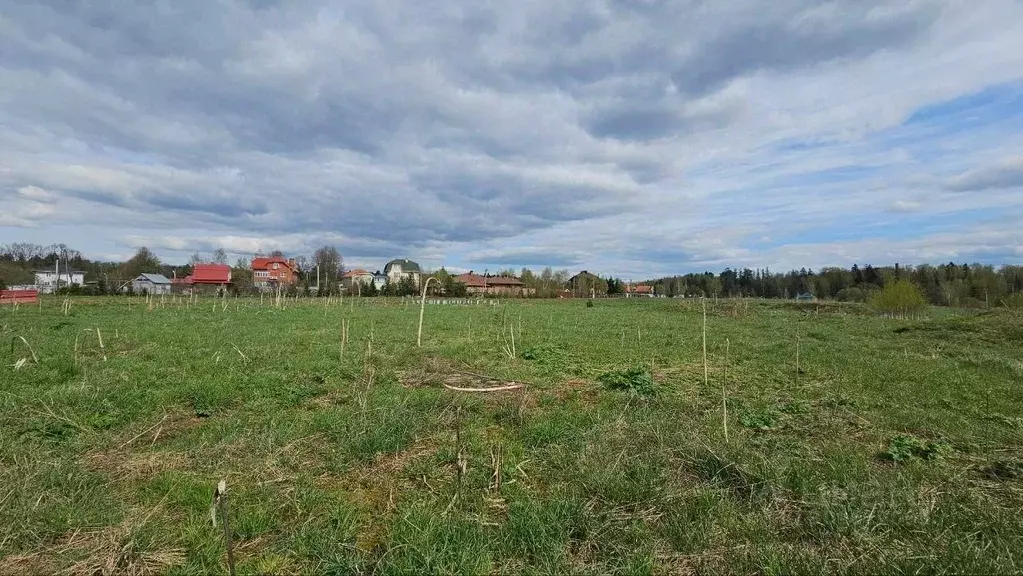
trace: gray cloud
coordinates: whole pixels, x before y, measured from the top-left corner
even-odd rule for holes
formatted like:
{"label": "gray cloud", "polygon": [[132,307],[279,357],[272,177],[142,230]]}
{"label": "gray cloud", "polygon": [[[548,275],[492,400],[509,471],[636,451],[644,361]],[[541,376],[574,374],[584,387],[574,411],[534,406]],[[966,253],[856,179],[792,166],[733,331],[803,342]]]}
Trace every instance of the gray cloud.
{"label": "gray cloud", "polygon": [[[890,87],[893,74],[951,51],[944,38],[989,38],[993,24],[1019,21],[1019,8],[995,0],[964,20],[955,6],[927,0],[898,5],[877,1],[821,4],[810,0],[693,2],[624,0],[515,3],[501,7],[458,0],[383,5],[369,0],[219,1],[59,3],[0,0],[0,87],[0,204],[4,226],[60,228],[63,211],[42,214],[37,189],[74,208],[75,220],[96,226],[95,243],[147,240],[169,251],[207,250],[217,241],[245,251],[264,239],[286,239],[288,249],[305,250],[328,237],[345,244],[349,253],[370,258],[419,253],[442,257],[448,249],[488,258],[480,248],[502,245],[556,246],[550,251],[491,253],[505,264],[580,263],[584,259],[657,252],[657,240],[641,233],[653,221],[670,221],[675,228],[696,226],[686,211],[698,207],[714,227],[765,225],[811,217],[804,205],[821,206],[804,184],[746,201],[737,209],[723,199],[738,186],[774,185],[749,156],[794,126],[838,144],[877,112],[846,92],[862,83],[869,95],[884,94],[906,110],[947,94],[947,71],[915,78],[931,92],[903,95]],[[557,235],[601,222],[589,235],[609,242],[601,252],[566,248]],[[967,172],[948,188],[994,189],[1009,176]],[[688,245],[662,259],[716,260],[728,247]],[[963,93],[1008,76],[987,59],[991,73],[962,81]],[[795,155],[759,161],[795,171],[810,163]],[[186,244],[172,240],[183,221],[190,227]],[[1000,53],[1013,53],[1009,31]],[[956,28],[977,21],[976,30]]]}
{"label": "gray cloud", "polygon": [[951,191],[961,192],[1023,187],[1023,157],[1018,157],[1000,163],[971,170],[950,179],[946,184],[946,188]]}
{"label": "gray cloud", "polygon": [[463,260],[467,263],[478,265],[488,265],[495,268],[524,266],[525,267],[541,267],[545,266],[558,267],[571,267],[583,264],[585,260],[585,255],[571,253],[563,247],[552,247],[548,248],[516,248],[487,250],[469,254]]}

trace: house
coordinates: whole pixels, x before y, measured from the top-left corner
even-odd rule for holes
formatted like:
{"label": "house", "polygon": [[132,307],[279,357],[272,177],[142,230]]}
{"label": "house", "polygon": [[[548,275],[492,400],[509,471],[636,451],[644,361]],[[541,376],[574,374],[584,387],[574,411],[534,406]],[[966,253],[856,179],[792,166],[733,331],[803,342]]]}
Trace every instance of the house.
{"label": "house", "polygon": [[795,300],[801,302],[813,302],[817,300],[817,299],[813,294],[809,293],[801,293],[796,296]]}
{"label": "house", "polygon": [[252,260],[251,265],[254,286],[261,289],[293,285],[298,282],[298,268],[295,260],[276,256],[274,257],[257,257]]}
{"label": "house", "polygon": [[134,293],[139,294],[143,293],[152,295],[161,294],[170,294],[172,285],[171,280],[160,274],[156,274],[142,273],[128,284],[130,284]]}
{"label": "house", "polygon": [[588,297],[592,298],[598,295],[603,295],[607,293],[607,281],[602,279],[598,276],[587,271],[583,270],[568,280],[566,287],[577,297]]}
{"label": "house", "polygon": [[389,277],[379,271],[374,272],[372,275],[372,282],[378,291],[383,291],[387,284]]}
{"label": "house", "polygon": [[341,277],[341,284],[344,290],[351,294],[361,294],[363,289],[374,283],[374,274],[363,269],[356,269],[345,272]]}
{"label": "house", "polygon": [[625,288],[625,297],[656,297],[654,286],[640,284],[634,285],[629,284]]}
{"label": "house", "polygon": [[175,278],[171,280],[171,285],[174,292],[191,293],[200,290],[207,290],[214,289],[218,292],[224,291],[231,282],[231,268],[225,264],[194,264],[193,273],[183,279]]}
{"label": "house", "polygon": [[419,287],[421,278],[421,268],[417,263],[406,258],[407,259],[396,259],[389,262],[385,265],[384,273],[392,284],[396,284],[404,277],[408,277],[412,279],[414,285]]}
{"label": "house", "polygon": [[478,275],[470,272],[456,276],[455,281],[466,285],[467,293],[475,295],[494,295],[520,297],[530,295],[530,291],[518,278],[502,276]]}
{"label": "house", "polygon": [[86,272],[69,270],[59,271],[59,261],[53,270],[40,270],[34,271],[35,280],[34,283],[41,294],[51,294],[60,288],[70,285],[84,286],[85,282],[84,277]]}

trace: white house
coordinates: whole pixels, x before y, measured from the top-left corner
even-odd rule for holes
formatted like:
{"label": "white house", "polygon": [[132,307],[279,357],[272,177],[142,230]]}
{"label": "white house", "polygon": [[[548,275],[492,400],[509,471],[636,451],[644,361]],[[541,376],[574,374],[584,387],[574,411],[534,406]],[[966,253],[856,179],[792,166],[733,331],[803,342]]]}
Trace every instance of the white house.
{"label": "white house", "polygon": [[415,286],[419,287],[421,276],[421,268],[417,263],[406,258],[393,260],[385,265],[384,274],[392,284],[396,284],[404,277],[410,277]]}
{"label": "white house", "polygon": [[85,284],[84,278],[85,273],[81,271],[58,271],[59,267],[59,262],[53,271],[44,271],[38,270],[34,272],[35,280],[35,285],[42,294],[51,294],[61,287],[72,285],[77,285],[81,286]]}

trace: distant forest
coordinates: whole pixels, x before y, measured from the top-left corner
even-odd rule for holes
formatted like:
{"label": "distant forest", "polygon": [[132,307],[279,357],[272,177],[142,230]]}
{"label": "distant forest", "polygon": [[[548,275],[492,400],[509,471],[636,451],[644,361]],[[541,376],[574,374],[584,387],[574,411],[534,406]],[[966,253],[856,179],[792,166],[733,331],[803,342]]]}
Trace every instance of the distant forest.
{"label": "distant forest", "polygon": [[[650,280],[638,283],[653,286],[660,296],[793,298],[801,294],[811,294],[817,298],[862,303],[888,283],[904,279],[916,284],[931,304],[960,307],[994,307],[1011,295],[1023,293],[1023,265],[1008,265],[997,268],[991,265],[950,263],[941,265],[891,266],[854,265],[850,268],[828,267],[817,270],[803,269],[779,273],[764,269],[726,269],[721,272],[693,273]],[[68,268],[86,273],[86,293],[101,294],[114,292],[119,286],[144,272],[157,272],[169,277],[188,275],[196,261],[227,262],[226,252],[218,249],[209,259],[194,255],[190,264],[180,265],[163,264],[149,249],[140,248],[130,260],[122,262],[97,262],[83,257],[81,253],[64,245],[45,246],[27,243],[0,245],[0,287],[33,283],[33,270],[53,270],[59,259],[62,272]],[[538,297],[553,297],[566,290],[577,295],[615,295],[625,292],[626,283],[614,276],[602,277],[585,272],[569,277],[568,271],[546,268],[538,272],[523,268],[517,275]],[[307,277],[318,261],[336,280],[344,270],[340,253],[333,247],[323,247],[310,258],[298,257],[299,267],[306,274],[296,291],[309,285]],[[234,292],[243,292],[252,287],[248,259],[238,259],[233,267]],[[504,276],[516,276],[515,271],[509,269],[497,273]],[[447,272],[442,269],[432,274],[445,279]],[[437,282],[441,287],[451,282]]]}
{"label": "distant forest", "polygon": [[872,293],[895,280],[907,279],[917,285],[931,304],[961,307],[994,306],[1010,294],[1023,292],[1023,266],[1008,265],[997,268],[990,265],[949,263],[940,265],[896,266],[879,267],[854,265],[850,268],[827,267],[819,270],[805,269],[776,273],[766,269],[725,270],[717,274],[710,272],[662,278],[650,282],[658,294],[670,296],[741,296],[771,298],[791,298],[801,294],[811,294],[818,298],[857,302],[866,302]]}

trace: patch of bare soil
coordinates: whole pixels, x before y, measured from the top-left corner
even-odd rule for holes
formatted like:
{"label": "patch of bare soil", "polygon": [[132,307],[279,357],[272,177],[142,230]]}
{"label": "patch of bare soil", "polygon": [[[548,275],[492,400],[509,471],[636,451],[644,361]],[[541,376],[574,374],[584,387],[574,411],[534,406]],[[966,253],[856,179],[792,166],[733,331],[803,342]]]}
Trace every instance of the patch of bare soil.
{"label": "patch of bare soil", "polygon": [[85,463],[92,469],[105,474],[110,477],[121,479],[131,479],[150,478],[163,471],[186,468],[188,461],[188,455],[178,452],[157,452],[135,453],[124,451],[113,451],[111,452],[95,452],[87,453],[84,457]]}
{"label": "patch of bare soil", "polygon": [[565,400],[576,399],[588,404],[593,404],[597,403],[599,399],[600,389],[598,385],[592,382],[581,379],[570,379],[556,386],[553,390],[553,394],[560,400]]}
{"label": "patch of bare soil", "polygon": [[129,444],[158,445],[185,435],[192,430],[202,426],[206,419],[196,416],[193,411],[176,410],[166,413],[162,420],[140,434],[137,438],[129,440]]}

